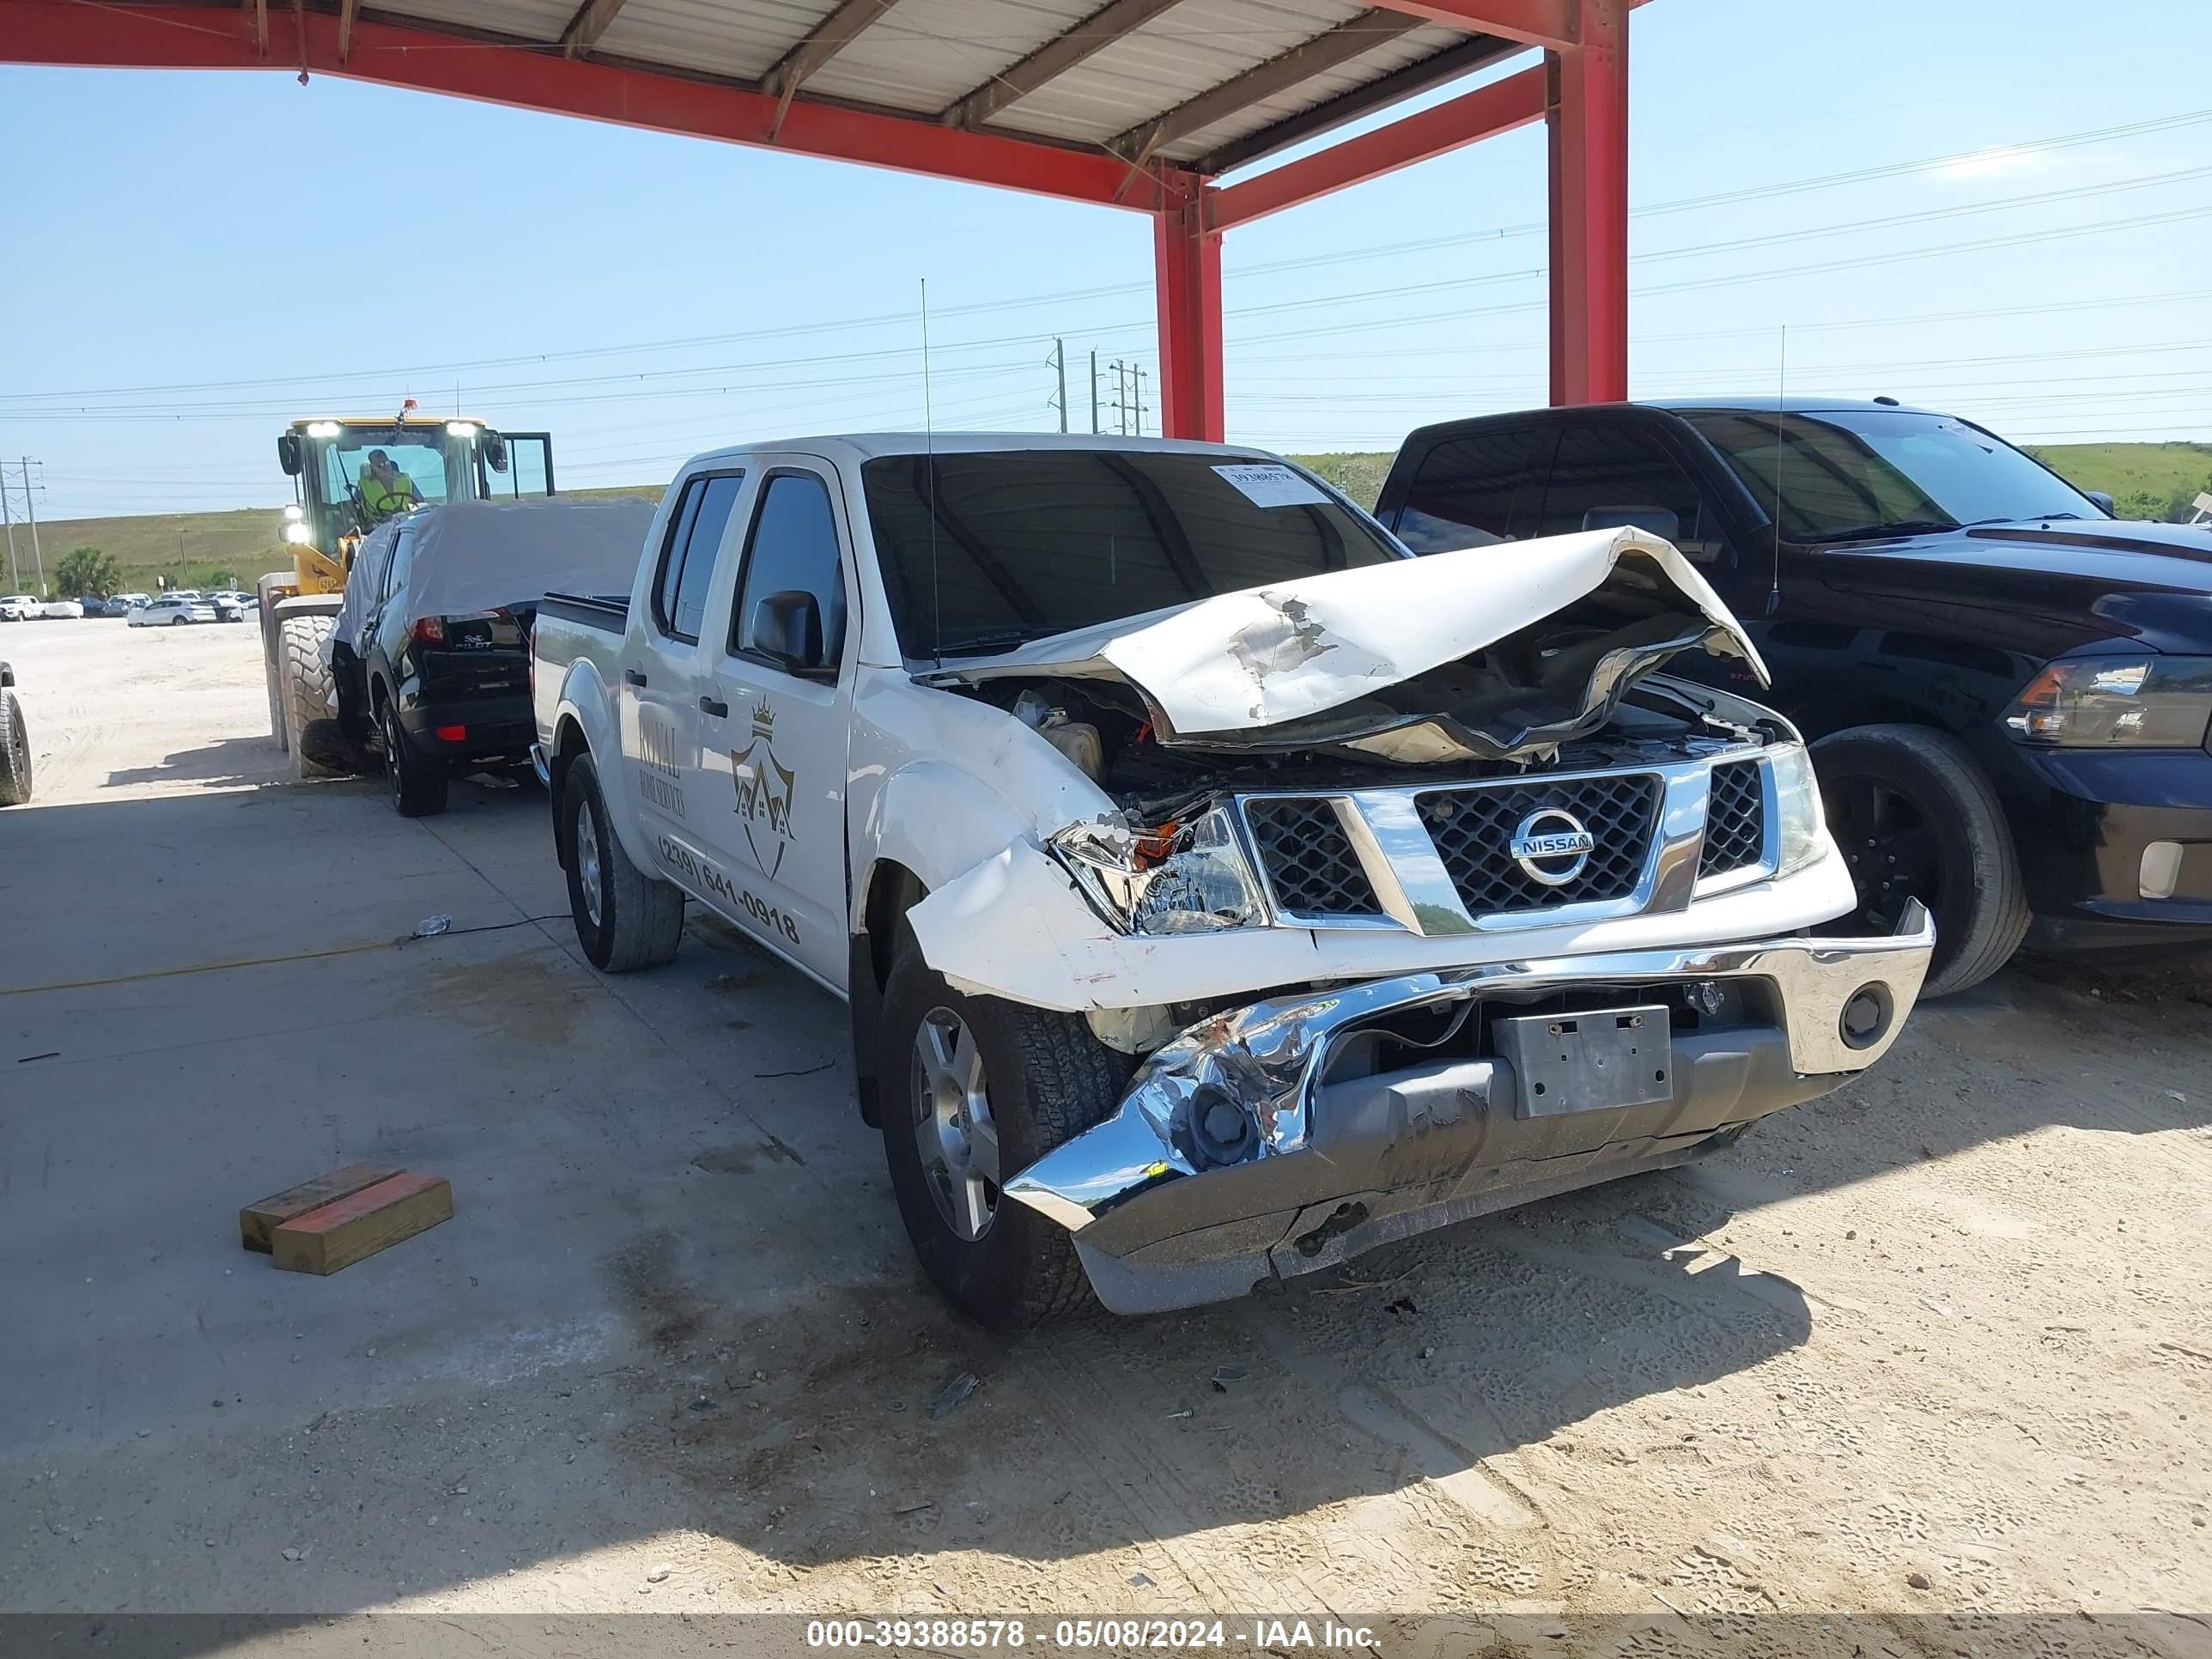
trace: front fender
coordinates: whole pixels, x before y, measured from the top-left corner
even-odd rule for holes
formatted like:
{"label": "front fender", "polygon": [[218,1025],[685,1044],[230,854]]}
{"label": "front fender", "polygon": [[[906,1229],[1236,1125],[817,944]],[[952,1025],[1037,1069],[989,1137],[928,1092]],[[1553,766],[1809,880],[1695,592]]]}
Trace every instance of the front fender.
{"label": "front fender", "polygon": [[557,755],[564,727],[572,725],[580,731],[599,775],[602,793],[611,826],[627,855],[638,869],[650,872],[660,868],[652,840],[639,818],[623,744],[616,702],[595,664],[583,657],[573,661],[564,675],[552,723],[548,756]]}
{"label": "front fender", "polygon": [[[1032,835],[1034,820],[972,772],[946,759],[915,758],[887,778],[867,802],[860,845],[868,849],[854,890],[855,907],[872,888],[877,866],[887,861],[905,867],[931,890],[942,887]],[[862,920],[856,913],[853,924],[857,931]]]}

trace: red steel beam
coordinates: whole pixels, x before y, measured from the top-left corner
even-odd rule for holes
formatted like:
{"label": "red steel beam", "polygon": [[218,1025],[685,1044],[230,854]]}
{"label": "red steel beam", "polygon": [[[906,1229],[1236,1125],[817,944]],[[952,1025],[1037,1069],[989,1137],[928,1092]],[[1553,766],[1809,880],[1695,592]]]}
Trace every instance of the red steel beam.
{"label": "red steel beam", "polygon": [[1161,387],[1160,406],[1163,436],[1212,442],[1223,441],[1225,430],[1221,276],[1221,234],[1205,223],[1205,189],[1194,174],[1171,173],[1164,180],[1164,209],[1155,215],[1155,258]]}
{"label": "red steel beam", "polygon": [[1575,52],[1557,54],[1550,65],[1557,98],[1547,118],[1550,126],[1552,398],[1554,404],[1620,401],[1627,397],[1628,0],[1579,0],[1583,43]]}
{"label": "red steel beam", "polygon": [[557,43],[529,46],[473,40],[362,19],[353,22],[348,52],[340,58],[338,19],[325,13],[305,13],[303,51],[295,51],[291,28],[282,31],[283,47],[264,57],[253,40],[253,15],[243,10],[174,4],[94,6],[58,0],[0,0],[0,62],[67,66],[307,70],[514,106],[982,184],[1087,203],[1151,211],[1158,198],[1146,177],[1133,178],[1126,161],[993,134],[802,100],[793,104],[777,131],[778,99],[739,88],[566,57]]}
{"label": "red steel beam", "polygon": [[1568,50],[1578,44],[1577,0],[1374,0],[1387,9],[1471,32],[1495,35],[1553,50]]}
{"label": "red steel beam", "polygon": [[1547,106],[1546,73],[1540,65],[1484,86],[1416,114],[1348,139],[1236,185],[1208,191],[1207,223],[1214,230],[1222,231],[1449,151],[1470,143],[1543,119]]}

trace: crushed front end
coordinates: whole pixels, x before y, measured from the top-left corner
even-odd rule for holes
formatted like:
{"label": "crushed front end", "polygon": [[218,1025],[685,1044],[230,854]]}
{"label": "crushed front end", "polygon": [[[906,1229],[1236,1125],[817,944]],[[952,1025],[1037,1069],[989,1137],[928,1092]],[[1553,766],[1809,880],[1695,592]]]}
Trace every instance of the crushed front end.
{"label": "crushed front end", "polygon": [[[1763,678],[1755,651],[1673,549],[1625,536],[1516,544],[1519,562],[1589,567],[1528,595],[1518,627],[1438,623],[1391,660],[1393,617],[1419,614],[1426,569],[1390,570],[1395,608],[1338,579],[1194,607],[1073,660],[1007,662],[957,677],[1061,752],[1116,808],[1021,842],[933,893],[908,914],[927,960],[960,990],[1085,1015],[1097,1041],[1133,1058],[1134,1075],[1110,1115],[1007,1179],[1003,1192],[1067,1228],[1101,1301],[1124,1313],[1197,1304],[1334,1264],[1387,1241],[1626,1174],[1676,1164],[1729,1143],[1760,1116],[1827,1093],[1885,1054],[1920,992],[1935,936],[1917,903],[1887,937],[1824,936],[1855,905],[1852,884],[1826,829],[1807,748],[1786,720],[1746,698],[1655,672],[1685,651],[1736,661]],[[1444,584],[1483,575],[1465,556],[1445,556]]]}

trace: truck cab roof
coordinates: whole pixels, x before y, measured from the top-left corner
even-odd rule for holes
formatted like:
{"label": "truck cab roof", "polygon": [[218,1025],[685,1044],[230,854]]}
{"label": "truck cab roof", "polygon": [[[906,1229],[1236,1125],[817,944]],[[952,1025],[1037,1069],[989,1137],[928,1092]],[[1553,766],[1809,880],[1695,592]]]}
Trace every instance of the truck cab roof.
{"label": "truck cab roof", "polygon": [[686,464],[690,468],[757,453],[807,453],[827,459],[860,462],[887,456],[1042,451],[1212,454],[1229,458],[1279,463],[1277,455],[1251,447],[1173,440],[1102,434],[1044,434],[1025,432],[988,433],[892,433],[821,434],[747,442],[702,453]]}

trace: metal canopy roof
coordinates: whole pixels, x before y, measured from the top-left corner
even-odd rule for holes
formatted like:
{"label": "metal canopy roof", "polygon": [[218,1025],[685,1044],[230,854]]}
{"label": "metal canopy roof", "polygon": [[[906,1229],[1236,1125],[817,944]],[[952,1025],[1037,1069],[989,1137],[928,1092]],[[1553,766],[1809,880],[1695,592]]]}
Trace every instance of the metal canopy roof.
{"label": "metal canopy roof", "polygon": [[[1640,0],[0,0],[0,64],[280,70],[326,75],[1033,192],[1143,213],[1153,220],[1163,426],[1170,434],[1217,440],[1223,434],[1221,241],[1230,229],[1494,134],[1543,121],[1548,134],[1553,401],[1612,400],[1626,395],[1628,14]],[[1224,185],[1218,176],[1530,48],[1544,61]]]}
{"label": "metal canopy roof", "polygon": [[[732,84],[786,101],[823,102],[1113,155],[1139,167],[1158,159],[1208,175],[1250,161],[1526,48],[1520,41],[1352,0],[391,0],[359,11],[361,18],[559,47],[572,57]],[[272,56],[283,53],[288,22],[281,3],[271,7]]]}

